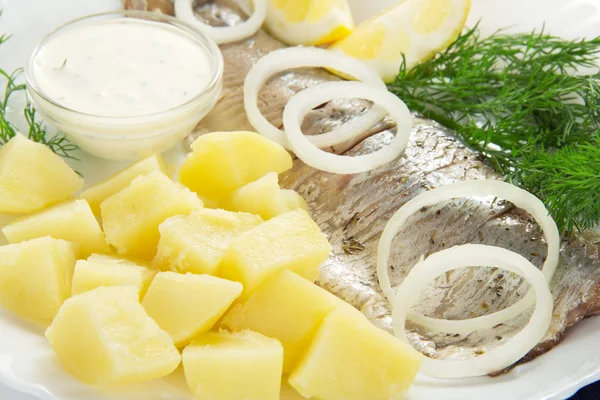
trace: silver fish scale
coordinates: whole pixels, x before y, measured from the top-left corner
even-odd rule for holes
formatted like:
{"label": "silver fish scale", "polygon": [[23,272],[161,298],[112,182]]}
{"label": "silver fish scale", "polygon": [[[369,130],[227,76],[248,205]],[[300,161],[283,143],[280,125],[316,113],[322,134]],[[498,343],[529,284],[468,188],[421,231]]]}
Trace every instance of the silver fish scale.
{"label": "silver fish scale", "polygon": [[[500,179],[477,155],[436,123],[415,119],[415,125],[405,154],[394,162],[368,173],[353,175],[336,175],[314,170],[297,160],[293,169],[282,177],[283,186],[294,188],[307,199],[311,214],[324,232],[328,234],[333,247],[332,255],[322,268],[318,284],[354,305],[378,326],[392,332],[389,302],[382,296],[376,276],[376,258],[378,241],[385,224],[397,209],[423,191],[460,180]],[[504,247],[521,254],[540,268],[548,252],[540,228],[527,213],[507,202],[490,198],[471,198],[450,201],[422,210],[411,218],[394,240],[389,272],[394,286],[399,284],[419,258],[440,250],[465,243],[478,243]],[[497,269],[478,267],[454,271],[438,278],[424,290],[415,310],[427,315],[452,319],[463,319],[487,314],[504,308],[519,300],[526,293],[528,285],[518,276]],[[598,309],[597,281],[589,278],[597,277],[600,272],[598,257],[598,236],[588,232],[597,242],[578,237],[563,244],[560,265],[551,286],[555,300],[555,309],[552,325],[543,342],[530,353],[531,357],[547,350],[560,341],[566,327]],[[456,358],[470,358],[503,344],[523,327],[530,315],[530,311],[506,323],[488,330],[465,335],[433,334],[408,323],[409,337],[415,347],[431,357]],[[369,153],[389,143],[394,133],[385,130],[368,138],[350,150],[347,155]]]}

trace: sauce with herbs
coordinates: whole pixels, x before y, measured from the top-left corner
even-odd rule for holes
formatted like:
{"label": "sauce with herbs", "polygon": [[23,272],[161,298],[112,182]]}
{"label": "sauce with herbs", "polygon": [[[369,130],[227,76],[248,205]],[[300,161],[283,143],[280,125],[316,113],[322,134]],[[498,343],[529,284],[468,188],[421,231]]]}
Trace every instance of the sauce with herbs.
{"label": "sauce with herbs", "polygon": [[32,64],[32,74],[40,90],[52,101],[64,107],[83,113],[111,117],[143,116],[172,109],[189,101],[199,94],[210,82],[212,74],[209,56],[191,37],[187,37],[168,24],[132,18],[99,21],[66,29],[45,42],[36,54]]}

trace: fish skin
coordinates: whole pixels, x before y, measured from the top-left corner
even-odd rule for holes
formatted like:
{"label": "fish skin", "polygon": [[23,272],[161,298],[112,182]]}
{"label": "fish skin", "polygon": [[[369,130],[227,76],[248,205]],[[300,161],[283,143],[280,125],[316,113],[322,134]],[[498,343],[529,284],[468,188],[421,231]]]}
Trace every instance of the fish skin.
{"label": "fish skin", "polygon": [[[225,66],[223,92],[214,109],[204,118],[190,137],[191,141],[205,132],[221,131],[254,130],[247,118],[244,108],[243,92],[244,78],[256,61],[269,52],[283,47],[281,43],[272,38],[265,31],[260,31],[250,39],[221,46]],[[283,126],[282,116],[284,107],[292,96],[306,88],[327,82],[341,79],[321,69],[311,68],[304,68],[282,72],[271,78],[260,91],[257,101],[258,108],[268,121],[279,129]],[[310,112],[301,126],[305,133],[311,135],[327,132],[363,115],[371,109],[371,102],[360,99],[341,99],[328,103],[323,107]],[[390,121],[385,121],[374,129],[371,133],[378,132],[390,126]],[[241,57],[245,53],[248,57]]]}
{"label": "fish skin", "polygon": [[[426,190],[462,180],[501,179],[477,154],[436,123],[421,120],[416,123],[404,155],[392,163],[368,173],[352,175],[337,175],[315,170],[297,159],[292,170],[282,175],[282,186],[296,190],[306,199],[310,213],[329,238],[333,249],[330,258],[322,268],[318,284],[354,305],[378,326],[392,332],[391,307],[379,288],[376,271],[376,260],[378,240],[387,222],[396,210],[408,201]],[[389,271],[394,288],[421,257],[459,244],[476,243],[505,247],[522,255],[540,268],[548,251],[540,229],[527,213],[508,202],[490,199],[463,199],[441,203],[415,214],[394,239]],[[551,326],[544,338],[522,361],[528,361],[549,350],[561,341],[567,328],[583,318],[600,312],[600,234],[585,232],[563,241],[559,266],[551,283],[551,289],[554,299],[554,310]],[[495,269],[478,267],[454,271],[439,278],[424,290],[414,309],[427,315],[452,319],[470,318],[502,309],[519,300],[527,290],[527,285],[520,277]],[[528,321],[530,311],[496,328],[467,335],[430,334],[409,323],[408,336],[414,346],[432,358],[470,358],[506,343]],[[392,140],[393,132],[386,131],[371,136],[350,150],[346,155],[357,155],[374,151]],[[365,250],[349,251],[347,244],[351,239],[363,246]]]}
{"label": "fish skin", "polygon": [[123,0],[123,5],[125,9],[135,10],[150,11],[157,12],[169,15],[174,15],[174,6],[172,0]]}
{"label": "fish skin", "polygon": [[[293,169],[281,176],[281,186],[296,190],[306,199],[310,213],[329,238],[333,248],[330,258],[323,266],[318,284],[358,308],[377,326],[392,332],[390,303],[381,295],[376,272],[376,253],[378,241],[385,224],[397,209],[423,191],[462,180],[501,179],[477,154],[437,123],[415,118],[411,138],[403,156],[379,169],[356,175],[339,175],[318,171],[296,160]],[[489,199],[470,198],[450,201],[425,209],[413,216],[394,240],[389,272],[394,286],[398,284],[421,256],[464,243],[478,243],[505,247],[522,255],[540,268],[548,251],[539,227],[526,212],[508,202]],[[541,342],[519,362],[526,362],[548,351],[562,340],[568,328],[584,318],[600,313],[600,234],[587,230],[564,239],[561,246],[560,262],[550,286],[554,300],[554,311],[550,328]],[[492,268],[475,267],[451,272],[439,278],[424,290],[415,310],[428,315],[453,319],[464,319],[500,310],[519,300],[527,290],[527,284],[520,277]],[[225,62],[223,95],[216,107],[200,124],[191,139],[204,132],[223,130],[252,130],[243,110],[242,86],[245,75],[260,56],[284,46],[261,30],[250,39],[221,46]],[[430,357],[459,359],[470,358],[506,343],[527,321],[531,314],[529,310],[512,320],[490,329],[465,335],[431,334],[408,322],[407,335],[414,346]],[[298,91],[321,82],[340,79],[322,70],[304,69],[282,73],[272,78],[259,94],[259,109],[276,126],[281,127],[281,114],[286,101]],[[310,113],[302,124],[305,134],[317,134],[328,131],[364,114],[372,104],[361,100],[340,99]],[[386,120],[353,142],[329,150],[349,156],[372,152],[390,142],[394,135],[391,122]],[[241,20],[239,8],[229,1],[218,1],[214,4],[197,5],[197,16],[213,24],[234,24]]]}

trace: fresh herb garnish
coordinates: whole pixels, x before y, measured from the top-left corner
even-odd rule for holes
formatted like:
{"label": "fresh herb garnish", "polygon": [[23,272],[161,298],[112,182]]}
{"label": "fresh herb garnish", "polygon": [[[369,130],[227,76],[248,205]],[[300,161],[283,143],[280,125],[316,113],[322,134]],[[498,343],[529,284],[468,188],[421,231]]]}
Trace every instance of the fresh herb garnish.
{"label": "fresh herb garnish", "polygon": [[512,182],[534,193],[544,201],[560,228],[568,231],[589,228],[600,220],[600,74],[596,71],[583,76],[574,72],[597,67],[595,61],[600,54],[600,39],[568,41],[542,32],[526,34],[507,34],[500,32],[487,38],[481,38],[476,27],[460,35],[452,45],[429,60],[409,70],[403,65],[397,78],[388,88],[403,100],[411,110],[419,112],[453,130],[470,146],[485,156],[494,169]]}
{"label": "fresh herb garnish", "polygon": [[[42,123],[36,119],[36,111],[29,102],[25,107],[23,113],[30,130],[27,133],[27,137],[32,140],[43,144],[47,146],[54,152],[66,158],[74,158],[71,153],[78,148],[60,134],[50,137]],[[0,67],[0,79],[4,78],[6,81],[4,94],[0,99],[0,145],[3,145],[16,135],[17,131],[16,127],[7,119],[8,104],[12,95],[18,92],[26,90],[25,84],[17,84],[17,78],[23,71],[22,67],[9,74]],[[2,34],[0,37],[0,45],[9,39],[11,35]],[[2,14],[2,10],[0,10],[0,17]]]}

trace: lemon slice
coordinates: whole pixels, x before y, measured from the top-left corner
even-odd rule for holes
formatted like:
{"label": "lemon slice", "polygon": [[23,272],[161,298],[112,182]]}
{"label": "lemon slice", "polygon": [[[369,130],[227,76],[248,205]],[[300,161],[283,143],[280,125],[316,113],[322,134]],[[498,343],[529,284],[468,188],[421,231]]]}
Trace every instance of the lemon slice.
{"label": "lemon slice", "polygon": [[402,55],[404,54],[408,69],[428,59],[451,44],[456,38],[464,26],[470,9],[470,0],[409,0],[401,4],[385,11],[359,25],[353,33],[342,40],[334,44],[331,49],[345,53],[362,61],[376,70],[385,82],[392,82],[397,75],[402,62]]}
{"label": "lemon slice", "polygon": [[354,25],[350,9],[346,0],[268,0],[266,26],[272,35],[290,45],[320,45],[333,43],[346,37],[352,32]]}

